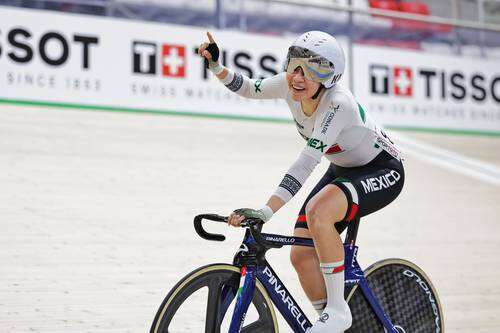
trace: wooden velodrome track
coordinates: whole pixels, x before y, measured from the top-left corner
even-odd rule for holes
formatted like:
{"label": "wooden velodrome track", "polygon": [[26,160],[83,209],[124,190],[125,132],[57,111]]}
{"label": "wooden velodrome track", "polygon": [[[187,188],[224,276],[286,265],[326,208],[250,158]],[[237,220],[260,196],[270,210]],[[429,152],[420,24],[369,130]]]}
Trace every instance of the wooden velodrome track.
{"label": "wooden velodrome track", "polygon": [[[224,243],[207,242],[195,236],[191,221],[195,214],[207,212],[228,213],[234,208],[261,206],[300,151],[303,145],[293,125],[169,116],[62,110],[0,105],[0,332],[146,332],[162,299],[177,280],[196,267],[211,262],[230,262],[242,236],[241,230],[221,228],[230,238]],[[398,200],[385,209],[364,219],[359,232],[360,263],[365,267],[382,258],[399,257],[414,261],[426,271],[439,291],[445,314],[446,332],[500,333],[500,186],[433,163],[408,152],[405,163],[407,174],[405,189]],[[500,138],[394,132],[393,134],[451,150],[500,168]],[[306,194],[328,165],[323,162],[298,196],[273,218],[265,231],[286,234],[291,234],[296,214]],[[301,290],[288,259],[289,249],[270,251],[269,259],[295,297],[313,319],[314,313]],[[194,327],[185,332],[201,332]]]}

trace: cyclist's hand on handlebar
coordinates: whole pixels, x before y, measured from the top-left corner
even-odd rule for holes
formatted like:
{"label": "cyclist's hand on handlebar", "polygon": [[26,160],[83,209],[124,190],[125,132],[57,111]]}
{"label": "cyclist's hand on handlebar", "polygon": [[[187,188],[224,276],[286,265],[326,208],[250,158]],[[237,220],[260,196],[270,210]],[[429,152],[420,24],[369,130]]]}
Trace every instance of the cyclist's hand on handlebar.
{"label": "cyclist's hand on handlebar", "polygon": [[257,219],[262,221],[264,222],[268,220],[269,219],[263,211],[261,208],[261,210],[257,210],[248,208],[241,208],[234,211],[234,212],[229,215],[228,224],[229,224],[237,227],[242,225],[240,224],[247,218]]}
{"label": "cyclist's hand on handlebar", "polygon": [[246,217],[243,215],[237,214],[234,212],[233,212],[229,215],[228,220],[228,225],[230,225],[236,227],[240,227],[242,222],[243,222]]}

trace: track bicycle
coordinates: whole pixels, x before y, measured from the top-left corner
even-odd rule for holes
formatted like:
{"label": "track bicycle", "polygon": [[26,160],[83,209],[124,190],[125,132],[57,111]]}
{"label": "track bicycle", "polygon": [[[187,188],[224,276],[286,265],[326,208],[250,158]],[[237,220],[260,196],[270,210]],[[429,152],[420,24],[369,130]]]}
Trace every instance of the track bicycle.
{"label": "track bicycle", "polygon": [[[187,275],[175,285],[163,301],[154,319],[150,332],[155,333],[199,332],[212,333],[226,332],[263,333],[272,333],[279,332],[276,314],[273,305],[277,308],[293,332],[305,332],[312,324],[266,259],[265,255],[268,250],[290,245],[314,247],[312,239],[306,238],[262,233],[262,220],[247,219],[241,224],[245,231],[243,242],[233,258],[233,264],[212,264],[198,268]],[[385,259],[375,263],[363,271],[357,260],[358,249],[356,240],[359,224],[359,218],[349,222],[344,243],[345,255],[345,296],[352,313],[352,327],[345,332],[354,333],[438,333],[444,331],[444,318],[437,292],[426,274],[413,263],[402,259]],[[203,214],[194,217],[194,227],[199,236],[207,240],[224,241],[226,236],[207,232],[203,226],[202,220],[227,223],[227,217],[211,214]],[[193,326],[192,323],[197,319],[201,323]]]}

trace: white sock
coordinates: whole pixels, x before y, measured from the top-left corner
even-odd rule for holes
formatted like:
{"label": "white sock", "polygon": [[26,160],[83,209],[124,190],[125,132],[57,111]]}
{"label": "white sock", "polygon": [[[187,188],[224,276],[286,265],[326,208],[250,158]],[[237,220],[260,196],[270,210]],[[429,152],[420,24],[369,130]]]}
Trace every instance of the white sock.
{"label": "white sock", "polygon": [[324,278],[326,287],[327,295],[327,303],[326,307],[332,308],[334,309],[343,310],[345,301],[344,298],[344,260],[336,262],[330,263],[320,263],[320,267],[322,271]]}
{"label": "white sock", "polygon": [[314,301],[311,302],[314,308],[318,314],[319,315],[321,315],[327,303],[327,299],[325,298],[326,299],[322,299]]}

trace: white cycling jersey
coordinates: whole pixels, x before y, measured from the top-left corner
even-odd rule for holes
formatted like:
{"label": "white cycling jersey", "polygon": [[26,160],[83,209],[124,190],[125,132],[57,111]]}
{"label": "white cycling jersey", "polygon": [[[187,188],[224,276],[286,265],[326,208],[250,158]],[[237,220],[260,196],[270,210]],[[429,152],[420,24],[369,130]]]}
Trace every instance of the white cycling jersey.
{"label": "white cycling jersey", "polygon": [[363,166],[375,158],[384,149],[396,158],[400,160],[400,152],[384,132],[355,100],[351,92],[347,89],[338,84],[324,92],[315,112],[310,116],[306,116],[302,110],[301,103],[292,99],[286,78],[286,73],[281,73],[270,78],[254,80],[229,70],[229,74],[222,81],[230,90],[244,97],[259,99],[285,99],[292,113],[298,132],[306,141],[306,145],[298,159],[289,170],[275,193],[286,202],[295,195],[323,156],[336,165],[344,167],[352,167]]}

